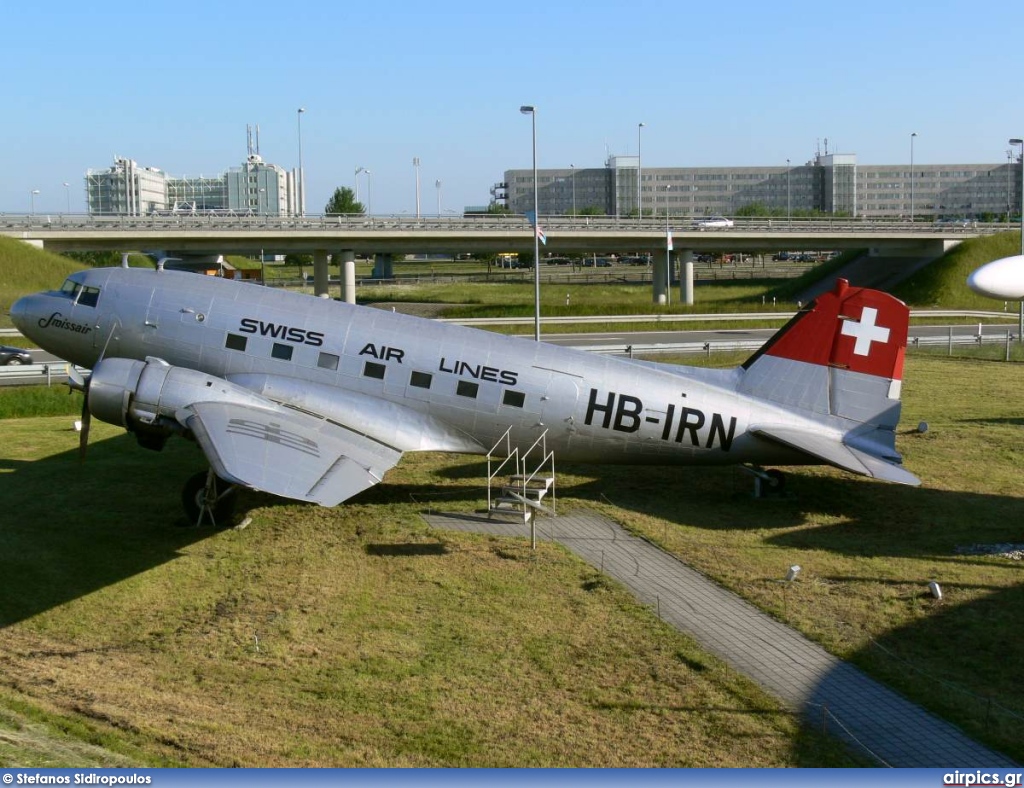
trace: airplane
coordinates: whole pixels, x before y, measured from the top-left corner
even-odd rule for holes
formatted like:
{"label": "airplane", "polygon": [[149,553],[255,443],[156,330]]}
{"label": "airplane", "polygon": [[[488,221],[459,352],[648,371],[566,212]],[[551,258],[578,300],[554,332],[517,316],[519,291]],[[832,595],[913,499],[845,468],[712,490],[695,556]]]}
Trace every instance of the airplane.
{"label": "airplane", "polygon": [[921,483],[903,468],[894,444],[909,320],[908,306],[886,293],[852,286],[844,280],[803,309],[745,364],[732,369],[707,369],[599,355],[520,338],[195,273],[122,267],[76,271],[57,290],[23,296],[9,312],[19,331],[55,355],[92,372],[72,382],[85,393],[80,450],[84,457],[90,416],[127,428],[144,448],[160,450],[174,434],[197,442],[210,468],[190,478],[181,496],[187,515],[195,524],[228,516],[227,493],[239,486],[331,507],[380,482],[406,451],[485,453],[507,434],[511,445],[529,446],[546,430],[548,447],[563,462],[677,465],[740,465],[773,484],[781,483],[782,473],[765,465],[829,464],[856,474],[909,485]]}
{"label": "airplane", "polygon": [[981,295],[993,298],[1007,300],[1024,300],[1024,255],[1016,255],[994,260],[978,268],[969,275],[967,283],[971,289]]}

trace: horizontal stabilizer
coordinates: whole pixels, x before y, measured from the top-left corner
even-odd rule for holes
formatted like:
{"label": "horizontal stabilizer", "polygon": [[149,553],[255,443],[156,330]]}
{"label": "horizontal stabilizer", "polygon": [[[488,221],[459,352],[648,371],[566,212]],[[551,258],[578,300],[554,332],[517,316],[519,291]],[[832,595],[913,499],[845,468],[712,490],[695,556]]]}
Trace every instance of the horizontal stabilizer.
{"label": "horizontal stabilizer", "polygon": [[886,481],[915,486],[920,485],[920,480],[897,464],[859,449],[853,448],[824,433],[815,433],[788,427],[783,427],[752,425],[750,431],[754,434],[802,452],[820,461],[854,473]]}

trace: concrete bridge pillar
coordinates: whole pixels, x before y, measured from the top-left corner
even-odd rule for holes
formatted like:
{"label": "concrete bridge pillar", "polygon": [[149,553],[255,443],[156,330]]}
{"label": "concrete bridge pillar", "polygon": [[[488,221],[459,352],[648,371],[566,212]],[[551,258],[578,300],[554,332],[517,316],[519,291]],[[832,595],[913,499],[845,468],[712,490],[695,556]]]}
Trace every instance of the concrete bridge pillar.
{"label": "concrete bridge pillar", "polygon": [[388,253],[379,253],[375,255],[375,263],[373,273],[373,279],[393,279],[393,255]]}
{"label": "concrete bridge pillar", "polygon": [[328,268],[329,256],[327,251],[322,249],[318,249],[313,252],[314,274],[314,295],[318,296],[325,295],[329,295],[329,284]]}
{"label": "concrete bridge pillar", "polygon": [[653,288],[653,303],[656,305],[665,305],[668,300],[668,273],[666,260],[661,256],[657,254],[652,254],[651,259],[652,282]]}
{"label": "concrete bridge pillar", "polygon": [[693,305],[694,301],[694,275],[693,250],[681,250],[678,254],[678,258],[680,266],[680,289],[681,303],[687,305]]}
{"label": "concrete bridge pillar", "polygon": [[342,299],[345,303],[356,304],[356,296],[355,258],[353,250],[343,250],[335,255],[339,262],[339,272],[341,284],[341,295]]}

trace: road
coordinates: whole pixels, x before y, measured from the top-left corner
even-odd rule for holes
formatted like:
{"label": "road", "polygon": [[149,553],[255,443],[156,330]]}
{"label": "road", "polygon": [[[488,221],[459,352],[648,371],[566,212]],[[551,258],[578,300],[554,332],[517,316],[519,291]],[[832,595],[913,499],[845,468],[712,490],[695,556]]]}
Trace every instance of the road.
{"label": "road", "polygon": [[[543,336],[544,341],[557,345],[584,348],[596,346],[627,344],[669,344],[742,340],[754,340],[767,341],[778,329],[752,329],[723,329],[632,332],[628,331],[551,334]],[[948,326],[911,326],[909,334],[911,340],[922,337],[947,338],[951,328],[955,337],[974,337],[978,335],[979,324]],[[987,337],[1005,337],[1006,331],[1016,334],[1016,327],[1008,323],[1002,324],[981,324],[982,333]]]}
{"label": "road", "polygon": [[[553,345],[608,352],[625,352],[627,348],[636,347],[638,352],[649,352],[652,346],[661,345],[668,346],[657,350],[672,350],[674,346],[681,352],[699,350],[707,344],[725,350],[733,346],[738,350],[752,352],[774,335],[777,329],[710,329],[697,331],[603,332],[581,334],[548,334],[543,340]],[[909,335],[911,345],[914,341],[940,344],[951,336],[958,345],[977,340],[979,329],[987,342],[997,342],[1006,338],[1008,331],[1016,337],[1016,326],[1009,323],[974,323],[969,325],[911,325]],[[15,367],[1,367],[5,373],[0,376],[0,386],[23,385],[29,382],[26,378],[40,379],[40,370],[34,366],[26,367],[26,375],[18,377],[14,374]],[[37,348],[31,351],[35,364],[62,363],[62,359]]]}

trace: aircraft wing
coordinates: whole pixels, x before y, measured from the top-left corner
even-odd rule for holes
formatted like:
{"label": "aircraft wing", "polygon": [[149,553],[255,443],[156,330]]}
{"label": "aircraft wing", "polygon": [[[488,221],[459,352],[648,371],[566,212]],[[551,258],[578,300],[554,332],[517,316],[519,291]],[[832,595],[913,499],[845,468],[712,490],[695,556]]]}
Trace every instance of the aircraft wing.
{"label": "aircraft wing", "polygon": [[754,434],[805,453],[818,460],[855,473],[887,481],[916,486],[920,484],[919,479],[893,462],[847,445],[824,433],[815,433],[790,427],[782,427],[770,425],[752,425],[750,431]]}
{"label": "aircraft wing", "polygon": [[246,404],[219,402],[197,402],[189,405],[178,414],[178,420],[192,431],[217,475],[228,481],[289,498],[333,506],[380,482],[383,476],[401,458],[401,451],[336,423],[305,412],[281,408],[261,408]]}

